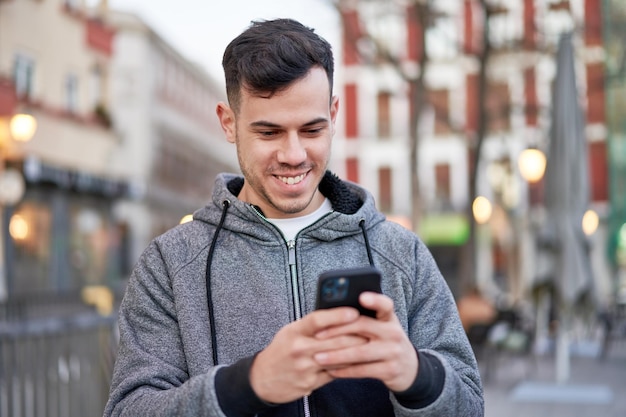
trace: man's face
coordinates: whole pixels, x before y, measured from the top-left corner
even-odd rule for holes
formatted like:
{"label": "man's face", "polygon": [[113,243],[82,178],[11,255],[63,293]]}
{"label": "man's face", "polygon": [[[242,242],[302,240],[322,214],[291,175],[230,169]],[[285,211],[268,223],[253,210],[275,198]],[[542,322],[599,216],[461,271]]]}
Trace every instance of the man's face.
{"label": "man's face", "polygon": [[245,178],[245,182],[238,199],[259,206],[267,218],[289,218],[309,214],[319,208],[324,198],[317,188],[326,170],[330,155],[331,139],[334,134],[338,103],[336,97],[330,100],[328,79],[323,69],[315,67],[303,78],[295,82],[287,89],[274,94],[270,99],[252,95],[243,88],[238,115],[223,103],[218,104],[217,113],[228,140],[236,144],[239,163]]}

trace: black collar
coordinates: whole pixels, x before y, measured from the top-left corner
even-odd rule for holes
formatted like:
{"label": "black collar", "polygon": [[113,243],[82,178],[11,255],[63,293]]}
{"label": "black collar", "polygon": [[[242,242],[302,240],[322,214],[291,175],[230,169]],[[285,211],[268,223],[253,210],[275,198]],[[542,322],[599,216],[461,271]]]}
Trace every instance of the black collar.
{"label": "black collar", "polygon": [[[363,204],[363,200],[355,193],[338,177],[330,171],[327,170],[320,183],[318,188],[323,195],[329,199],[334,210],[346,214],[355,214]],[[244,178],[239,176],[230,181],[227,185],[228,190],[234,195],[238,196],[244,184]],[[259,207],[257,210],[262,213]]]}

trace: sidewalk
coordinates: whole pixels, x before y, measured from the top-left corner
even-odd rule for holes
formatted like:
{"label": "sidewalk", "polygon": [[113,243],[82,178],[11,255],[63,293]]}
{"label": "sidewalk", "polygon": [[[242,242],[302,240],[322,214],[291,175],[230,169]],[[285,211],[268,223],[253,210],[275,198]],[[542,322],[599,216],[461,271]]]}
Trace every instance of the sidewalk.
{"label": "sidewalk", "polygon": [[[570,365],[570,377],[566,384],[560,386],[555,383],[555,370],[554,357],[550,355],[533,358],[509,356],[500,358],[489,379],[484,383],[486,417],[626,417],[626,340],[620,340],[613,345],[606,359],[602,360],[595,357],[572,355]],[[551,394],[555,391],[567,394],[557,397]],[[525,388],[531,388],[533,395],[519,395],[530,391]]]}

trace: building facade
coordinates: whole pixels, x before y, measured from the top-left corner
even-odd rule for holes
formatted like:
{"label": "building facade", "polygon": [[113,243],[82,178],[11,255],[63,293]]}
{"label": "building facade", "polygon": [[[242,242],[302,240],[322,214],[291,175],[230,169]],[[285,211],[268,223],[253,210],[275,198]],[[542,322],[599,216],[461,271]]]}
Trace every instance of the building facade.
{"label": "building facade", "polygon": [[[542,183],[527,183],[521,176],[517,162],[522,151],[528,148],[548,149],[552,86],[556,70],[556,48],[560,34],[573,31],[580,102],[585,114],[591,190],[590,208],[600,215],[600,228],[589,238],[596,281],[604,297],[611,291],[611,271],[606,259],[606,219],[608,212],[607,130],[605,112],[603,16],[602,0],[540,1],[533,0],[405,2],[361,1],[340,1],[343,26],[343,71],[342,88],[345,125],[339,147],[346,178],[362,183],[374,192],[380,209],[395,218],[399,218],[420,234],[431,249],[456,295],[473,282],[519,300],[541,273],[537,260],[536,240],[544,213]],[[411,184],[411,139],[418,138],[417,165],[421,219],[418,225],[408,224],[412,207]],[[488,198],[492,207],[491,219],[471,232],[471,205],[478,194]],[[424,88],[414,95],[414,89]]]}
{"label": "building facade", "polygon": [[135,260],[151,239],[177,224],[185,216],[200,208],[209,201],[215,175],[221,171],[238,172],[235,148],[225,140],[215,112],[217,102],[225,99],[225,90],[208,76],[206,72],[187,60],[138,17],[128,13],[110,12],[109,17],[116,30],[111,71],[111,105],[114,128],[122,140],[115,163],[116,169],[123,170],[133,189],[134,198],[121,201],[116,205],[116,214],[128,225],[131,259]]}
{"label": "building facade", "polygon": [[14,0],[0,2],[0,78],[5,86],[5,102],[12,102],[12,113],[26,112],[35,117],[38,126],[34,137],[27,143],[8,141],[5,145],[3,160],[5,167],[20,170],[26,184],[23,198],[13,206],[4,207],[2,218],[5,266],[4,287],[10,296],[43,291],[64,291],[118,279],[121,273],[122,245],[123,239],[112,211],[112,202],[127,193],[123,174],[110,168],[120,139],[111,128],[107,87],[114,32],[99,12],[89,13],[81,2],[55,0],[39,2]]}
{"label": "building facade", "polygon": [[0,2],[0,107],[8,113],[27,112],[35,117],[38,126],[33,139],[24,144],[13,140],[3,145],[3,166],[18,169],[26,184],[23,198],[15,204],[3,207],[4,293],[10,297],[40,292],[80,291],[85,286],[102,285],[121,290],[132,266],[151,239],[180,222],[182,218],[209,202],[215,174],[223,171],[238,172],[236,150],[224,138],[214,112],[216,103],[226,97],[222,88],[201,69],[184,57],[139,18],[133,15],[109,10],[106,0],[89,9],[83,1],[53,0],[35,2],[28,0],[6,0]]}

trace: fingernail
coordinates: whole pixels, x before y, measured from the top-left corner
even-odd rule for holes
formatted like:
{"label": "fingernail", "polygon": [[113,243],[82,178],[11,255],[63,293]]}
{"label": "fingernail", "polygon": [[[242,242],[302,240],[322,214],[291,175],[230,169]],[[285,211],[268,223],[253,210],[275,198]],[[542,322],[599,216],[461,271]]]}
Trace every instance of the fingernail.
{"label": "fingernail", "polygon": [[327,360],[328,356],[326,353],[318,353],[314,355],[314,359],[319,363],[322,363]]}
{"label": "fingernail", "polygon": [[361,301],[361,302],[365,303],[370,304],[373,302],[373,295],[369,293],[364,293],[360,295]]}

